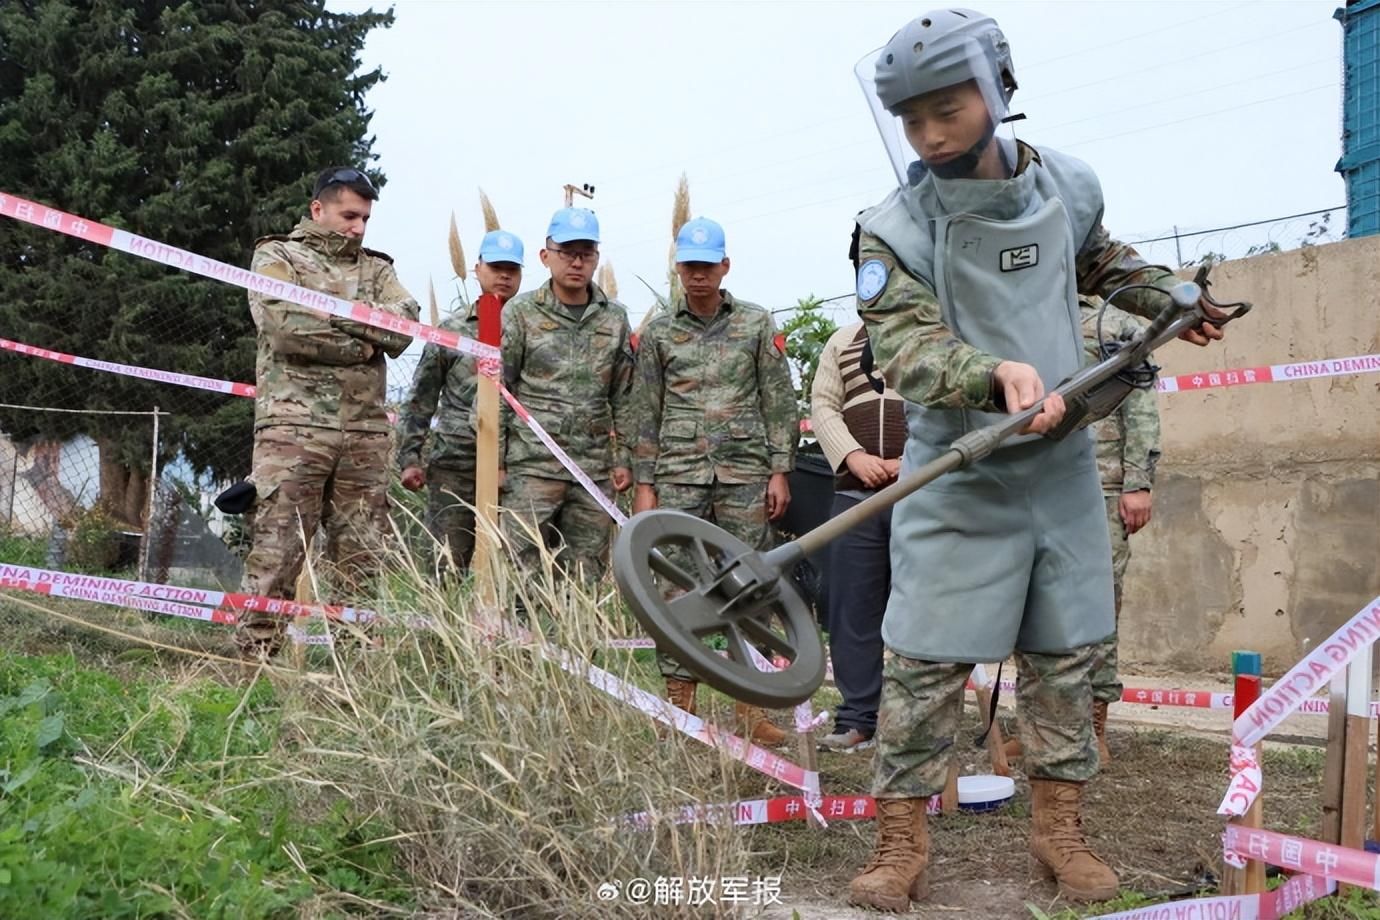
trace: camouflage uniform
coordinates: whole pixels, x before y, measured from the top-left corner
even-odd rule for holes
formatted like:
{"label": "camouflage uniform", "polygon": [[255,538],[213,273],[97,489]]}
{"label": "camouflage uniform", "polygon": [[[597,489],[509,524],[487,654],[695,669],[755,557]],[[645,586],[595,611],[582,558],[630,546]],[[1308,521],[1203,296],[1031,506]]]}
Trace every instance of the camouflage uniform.
{"label": "camouflage uniform", "polygon": [[[477,390],[476,362],[473,356],[428,343],[415,370],[410,395],[401,415],[398,468],[423,467],[423,450],[430,440],[425,469],[428,490],[427,529],[438,542],[448,543],[452,557],[460,570],[468,569],[474,548],[474,515],[476,463],[476,433],[472,413]],[[479,319],[472,308],[463,318],[458,313],[446,318],[440,327],[476,340]]]}
{"label": "camouflage uniform", "polygon": [[[305,307],[251,292],[248,301],[257,330],[255,433],[252,479],[257,491],[252,549],[245,563],[243,586],[248,593],[292,599],[306,548],[320,523],[327,536],[326,560],[338,567],[347,588],[358,588],[368,573],[379,529],[386,512],[387,464],[391,435],[384,404],[386,380],[385,354],[397,358],[411,342],[410,337],[311,312]],[[371,305],[395,315],[416,319],[420,308],[398,280],[389,257],[304,219],[290,234],[258,240],[251,266],[254,272]],[[284,624],[280,618],[249,615],[241,629],[242,643],[276,645]]]}
{"label": "camouflage uniform", "polygon": [[[561,303],[548,282],[536,290],[520,294],[503,308],[502,356],[505,385],[581,469],[611,497],[611,469],[630,466],[625,438],[633,431],[629,397],[634,361],[629,342],[630,328],[624,307],[591,283],[591,301],[579,316]],[[586,578],[599,579],[606,568],[613,521],[538,440],[533,432],[505,408],[500,434],[499,455],[506,473],[502,502],[504,532],[518,550],[520,563],[534,565],[539,553],[518,517],[539,530],[548,546],[565,545],[560,555],[569,566],[582,569]]]}
{"label": "camouflage uniform", "polygon": [[[1112,549],[1115,609],[1118,620],[1121,607],[1123,578],[1131,556],[1128,537],[1119,506],[1122,493],[1152,490],[1156,466],[1160,455],[1160,426],[1156,390],[1152,389],[1133,389],[1116,411],[1092,426],[1100,478],[1104,494]],[[1108,703],[1121,701],[1123,688],[1117,676],[1117,638],[1115,634],[1103,642],[1103,659],[1096,667],[1091,677],[1094,699]],[[1101,316],[1101,335],[1104,340],[1127,340],[1145,327],[1140,320],[1112,306],[1108,306]],[[1088,298],[1079,300],[1085,349],[1090,364],[1102,360],[1097,343],[1099,312],[1102,306],[1101,298]]]}
{"label": "camouflage uniform", "polygon": [[[909,273],[893,251],[878,237],[865,231],[860,236],[859,264],[878,261],[887,269],[885,286],[859,305],[877,362],[888,383],[909,401],[929,409],[1001,411],[992,374],[1002,359],[967,344],[944,323],[942,307],[931,285]],[[879,715],[874,796],[892,798],[924,797],[942,791],[961,706],[962,687],[973,663],[922,661],[888,652]],[[1036,779],[1084,782],[1096,772],[1098,760],[1093,738],[1090,673],[1102,657],[1096,643],[1054,655],[1016,651],[1019,676],[1017,696],[1029,776]],[[1092,233],[1077,248],[1074,264],[1079,292],[1101,295],[1132,282],[1170,287],[1176,280],[1168,270],[1147,265],[1130,246],[1114,241],[1096,221]],[[1164,299],[1146,291],[1131,291],[1121,301],[1139,314],[1152,315],[1164,305]],[[1020,175],[1037,157],[1033,148],[1020,144],[1015,174]]]}
{"label": "camouflage uniform", "polygon": [[[711,521],[751,547],[766,549],[770,537],[765,501],[769,476],[792,471],[799,432],[798,406],[785,355],[784,338],[778,334],[769,313],[757,305],[738,300],[725,290],[720,308],[711,319],[692,313],[683,295],[646,325],[639,341],[633,396],[638,428],[634,473],[639,485],[655,485],[659,507],[683,511]],[[657,653],[662,675],[684,681],[696,680],[666,653]]]}

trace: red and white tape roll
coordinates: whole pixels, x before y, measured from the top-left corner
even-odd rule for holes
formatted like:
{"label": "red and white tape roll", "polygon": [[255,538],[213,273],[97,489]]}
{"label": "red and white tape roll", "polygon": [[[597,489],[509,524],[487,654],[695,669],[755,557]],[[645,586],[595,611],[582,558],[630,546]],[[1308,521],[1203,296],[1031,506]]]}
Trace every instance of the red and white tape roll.
{"label": "red and white tape roll", "polygon": [[459,335],[452,331],[416,322],[358,302],[352,302],[198,255],[194,253],[11,195],[0,192],[0,214],[24,222],[262,294],[301,305],[318,312],[337,316],[370,326],[406,335],[480,357],[499,358],[500,349]]}
{"label": "red and white tape roll", "polygon": [[93,359],[64,353],[0,338],[0,349],[66,364],[164,383],[253,398],[256,392],[254,385]]}

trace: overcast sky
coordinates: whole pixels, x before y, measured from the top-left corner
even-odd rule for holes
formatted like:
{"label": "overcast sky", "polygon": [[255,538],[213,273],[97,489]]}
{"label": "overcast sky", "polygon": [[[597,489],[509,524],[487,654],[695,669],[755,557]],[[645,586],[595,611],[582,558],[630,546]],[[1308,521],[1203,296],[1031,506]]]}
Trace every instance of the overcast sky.
{"label": "overcast sky", "polygon": [[[452,209],[472,264],[483,229],[476,190],[485,188],[506,228],[520,235],[529,249],[524,290],[546,279],[536,254],[565,182],[594,184],[603,245],[634,323],[653,301],[638,275],[664,291],[672,198],[678,176],[688,174],[694,212],[725,224],[733,267],[726,284],[737,296],[779,309],[809,294],[827,298],[854,290],[846,252],[853,214],[885,197],[895,180],[852,69],[855,62],[928,7],[922,2],[461,2],[401,0],[392,29],[375,31],[364,52],[365,67],[381,66],[388,78],[368,96],[386,183],[366,241],[394,255],[403,281],[424,304],[428,277],[434,278],[444,306],[454,291],[445,240]],[[1029,116],[1015,126],[1019,137],[1085,158],[1100,174],[1107,205],[1105,223],[1117,238],[1132,240],[1271,218],[1343,204],[1346,190],[1333,168],[1340,155],[1341,28],[1330,16],[1340,0],[1182,0],[987,2],[979,8],[997,18],[1011,43],[1019,85],[1011,109]],[[1207,241],[1187,240],[1185,258],[1200,244],[1236,255],[1271,231],[1262,229]],[[1307,221],[1277,228],[1287,249]],[[840,322],[853,318],[851,298],[834,304]],[[359,12],[371,4],[332,0],[332,8]],[[1159,259],[1174,258],[1169,248],[1144,247]]]}

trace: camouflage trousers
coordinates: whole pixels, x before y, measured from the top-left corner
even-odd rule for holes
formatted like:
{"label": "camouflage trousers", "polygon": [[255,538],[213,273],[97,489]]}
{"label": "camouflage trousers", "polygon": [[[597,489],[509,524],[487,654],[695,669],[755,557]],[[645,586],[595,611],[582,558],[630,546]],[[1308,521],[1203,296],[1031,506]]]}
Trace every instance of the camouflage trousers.
{"label": "camouflage trousers", "polygon": [[[252,526],[252,547],[244,565],[243,590],[248,593],[293,600],[306,552],[320,525],[327,537],[324,561],[332,571],[328,572],[347,593],[360,591],[376,564],[380,533],[386,516],[391,438],[387,433],[348,432],[308,426],[281,425],[262,428],[255,433],[252,477],[257,493]],[[240,621],[242,639],[251,642],[276,642],[286,625],[282,618],[263,613],[249,613]]]}
{"label": "camouflage trousers", "polygon": [[[1120,496],[1105,496],[1113,564],[1115,613],[1118,624],[1122,601],[1123,578],[1131,557],[1128,535],[1119,510]],[[1101,655],[1093,670],[1091,677],[1094,700],[1110,703],[1122,701],[1123,686],[1118,677],[1117,632],[1113,633],[1099,645]]]}
{"label": "camouflage trousers", "polygon": [[448,544],[451,557],[458,571],[465,572],[470,566],[475,544],[475,523],[476,477],[475,470],[445,468],[432,465],[427,471],[428,497],[426,517],[427,530],[438,544]]}
{"label": "camouflage trousers", "polygon": [[[555,553],[557,561],[570,572],[580,572],[586,581],[598,581],[606,570],[613,531],[613,520],[579,484],[572,481],[533,476],[508,474],[500,503],[503,509],[502,531],[514,549],[519,565],[525,568],[537,568],[540,560],[540,549],[531,539],[530,530],[539,533],[546,547]],[[611,483],[606,479],[596,483],[606,496],[612,497]]]}
{"label": "camouflage trousers", "polygon": [[[883,683],[878,717],[873,795],[882,798],[912,798],[938,794],[944,787],[962,713],[965,684],[974,666],[965,663],[929,662],[902,657],[888,650],[883,667]],[[1100,643],[1059,654],[1017,653],[1017,712],[1020,738],[1024,746],[1024,768],[1029,778],[1085,782],[1097,773],[1098,761],[1092,726],[1092,694],[1088,675],[1101,656]]]}
{"label": "camouflage trousers", "polygon": [[[746,484],[724,483],[716,479],[710,485],[666,483],[657,483],[656,490],[659,508],[681,511],[712,522],[749,546],[760,549],[767,548],[770,534],[765,504],[766,481]],[[657,665],[663,677],[685,681],[698,681],[697,677],[687,670],[672,655],[658,650]]]}

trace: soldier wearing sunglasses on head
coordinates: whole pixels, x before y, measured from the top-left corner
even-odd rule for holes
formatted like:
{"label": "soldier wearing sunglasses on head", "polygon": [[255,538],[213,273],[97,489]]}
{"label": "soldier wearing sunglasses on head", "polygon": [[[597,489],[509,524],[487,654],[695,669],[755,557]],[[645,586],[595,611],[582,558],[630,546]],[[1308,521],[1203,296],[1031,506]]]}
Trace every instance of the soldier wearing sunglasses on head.
{"label": "soldier wearing sunglasses on head", "polygon": [[[251,291],[248,302],[257,331],[255,430],[252,479],[256,495],[252,550],[246,560],[243,583],[246,593],[292,599],[307,544],[321,525],[327,534],[326,561],[344,591],[358,590],[368,576],[386,507],[391,426],[385,412],[386,356],[397,358],[410,344],[410,337],[319,314],[286,301]],[[265,237],[257,241],[251,270],[272,278],[368,304],[371,308],[415,321],[420,306],[402,286],[387,255],[361,246],[378,191],[365,173],[353,168],[332,166],[316,178],[308,215],[287,235]],[[251,658],[272,656],[282,644],[285,623],[281,617],[250,613],[241,624],[237,638],[243,656]]]}

